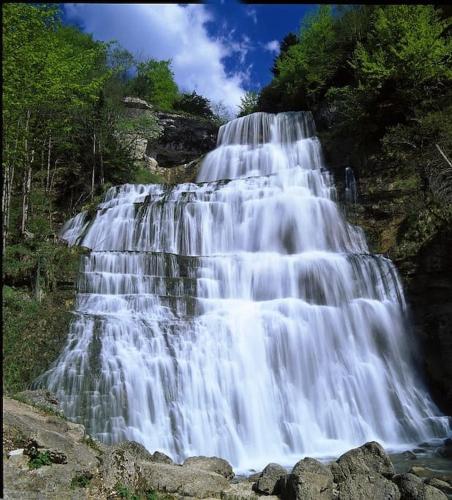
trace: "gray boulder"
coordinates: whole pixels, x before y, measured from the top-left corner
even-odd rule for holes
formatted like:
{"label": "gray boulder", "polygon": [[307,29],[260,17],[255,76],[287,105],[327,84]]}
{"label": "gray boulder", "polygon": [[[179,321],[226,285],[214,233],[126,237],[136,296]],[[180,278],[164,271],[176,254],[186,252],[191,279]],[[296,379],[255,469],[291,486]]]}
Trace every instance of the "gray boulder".
{"label": "gray boulder", "polygon": [[373,473],[375,474],[352,474],[345,478],[338,486],[338,500],[369,500],[373,499],[377,500],[401,500],[401,495],[399,490],[395,484],[381,475]]}
{"label": "gray boulder", "polygon": [[183,464],[184,467],[191,467],[202,470],[214,472],[221,475],[227,479],[231,479],[235,476],[232,468],[230,464],[225,460],[221,458],[217,457],[196,456],[194,457],[190,457],[185,460]]}
{"label": "gray boulder", "polygon": [[339,483],[343,481],[353,474],[368,474],[372,475],[379,474],[387,478],[391,478],[394,474],[394,467],[389,457],[379,443],[375,442],[368,442],[362,446],[351,450],[342,455],[336,462],[331,465],[331,470],[334,476],[335,482]]}
{"label": "gray boulder", "polygon": [[452,459],[452,438],[448,438],[444,440],[443,445],[436,450],[436,454],[442,457]]}
{"label": "gray boulder", "polygon": [[441,480],[437,478],[426,479],[426,483],[431,486],[440,490],[447,495],[452,495],[452,486],[448,482]]}
{"label": "gray boulder", "polygon": [[401,500],[446,500],[447,496],[441,491],[431,485],[425,484],[423,480],[415,475],[410,473],[393,476],[393,480],[397,485],[401,494]]}
{"label": "gray boulder", "polygon": [[263,470],[259,476],[256,483],[255,482],[252,489],[258,493],[269,495],[276,495],[280,493],[280,480],[287,475],[286,471],[283,467],[278,464],[274,463],[269,463]]}
{"label": "gray boulder", "polygon": [[333,475],[328,467],[313,458],[306,458],[296,463],[290,474],[284,477],[281,481],[281,495],[284,500],[329,500],[333,498],[334,492]]}
{"label": "gray boulder", "polygon": [[154,462],[159,463],[174,464],[173,460],[170,457],[163,453],[158,451],[156,451],[152,454],[151,459],[151,461]]}
{"label": "gray boulder", "polygon": [[47,390],[41,389],[36,390],[26,390],[18,393],[14,396],[18,400],[36,407],[44,411],[50,412],[63,417],[63,412],[61,408],[57,399],[56,395],[51,392]]}
{"label": "gray boulder", "polygon": [[188,497],[203,498],[220,497],[221,493],[230,488],[229,482],[226,478],[219,474],[190,466],[185,466],[146,462],[140,462],[140,473],[143,478],[143,487],[140,489],[151,489],[156,491]]}
{"label": "gray boulder", "polygon": [[132,97],[128,96],[129,97],[124,97],[123,100],[124,105],[128,108],[135,109],[143,109],[152,110],[153,108],[149,103],[142,99],[136,97]]}

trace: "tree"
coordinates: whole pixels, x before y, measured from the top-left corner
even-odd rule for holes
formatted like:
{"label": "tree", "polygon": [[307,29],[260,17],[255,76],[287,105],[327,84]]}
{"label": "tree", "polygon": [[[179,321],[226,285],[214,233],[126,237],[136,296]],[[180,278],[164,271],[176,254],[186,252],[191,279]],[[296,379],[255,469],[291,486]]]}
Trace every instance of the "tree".
{"label": "tree", "polygon": [[191,114],[201,116],[205,118],[212,119],[213,115],[210,102],[207,98],[200,95],[194,91],[191,93],[183,93],[176,101],[174,105],[174,109],[184,111]]}
{"label": "tree", "polygon": [[280,50],[278,56],[276,56],[273,62],[273,65],[271,69],[272,72],[275,77],[279,75],[278,63],[287,53],[290,47],[298,43],[298,38],[296,34],[290,32],[285,36],[281,42],[280,46]]}
{"label": "tree", "polygon": [[136,96],[144,99],[164,110],[171,110],[178,96],[178,88],[174,80],[174,76],[170,66],[172,61],[168,60],[159,61],[154,59],[148,59],[150,60],[137,64],[137,76],[131,83],[131,92]]}
{"label": "tree", "polygon": [[241,102],[239,108],[239,117],[247,115],[253,113],[257,111],[258,101],[258,93],[254,91],[248,91],[241,97]]}

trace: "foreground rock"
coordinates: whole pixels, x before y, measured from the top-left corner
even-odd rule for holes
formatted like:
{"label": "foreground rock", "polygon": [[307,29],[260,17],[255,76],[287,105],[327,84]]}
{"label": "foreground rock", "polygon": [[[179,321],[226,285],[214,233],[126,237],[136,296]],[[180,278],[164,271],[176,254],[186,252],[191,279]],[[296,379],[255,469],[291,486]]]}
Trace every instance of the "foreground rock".
{"label": "foreground rock", "polygon": [[[12,399],[3,398],[3,433],[4,454],[3,458],[4,490],[5,498],[16,499],[46,499],[85,498],[71,487],[77,479],[83,475],[93,477],[97,472],[101,451],[90,446],[83,426],[68,422],[59,417],[47,414],[42,410]],[[31,456],[24,455],[23,450],[27,451],[27,445]],[[62,461],[67,463],[55,463],[52,458]],[[41,462],[52,464],[39,466]],[[37,468],[31,468],[34,464],[38,465]],[[31,442],[37,443],[31,446]]]}
{"label": "foreground rock", "polygon": [[411,473],[406,473],[404,474],[394,476],[394,481],[397,485],[401,494],[401,500],[446,500],[447,496],[440,490],[432,486],[425,483],[422,479]]}
{"label": "foreground rock", "polygon": [[305,458],[297,463],[292,470],[291,474],[286,477],[282,486],[282,498],[289,500],[328,500],[334,498],[334,492],[333,475],[329,467],[312,458]]}
{"label": "foreground rock", "polygon": [[304,458],[297,463],[289,475],[279,464],[269,464],[262,472],[244,480],[234,479],[233,469],[226,460],[216,457],[190,457],[181,465],[174,464],[170,457],[159,451],[151,453],[138,443],[126,441],[113,446],[102,445],[87,436],[84,427],[68,421],[54,414],[53,403],[47,408],[42,405],[42,397],[53,400],[52,394],[26,394],[27,401],[34,401],[39,407],[7,398],[3,399],[3,416],[4,422],[3,447],[5,499],[82,499],[111,500],[121,498],[156,498],[192,499],[255,500],[259,498],[293,500],[445,500],[452,491],[451,483],[420,467],[412,467],[414,473],[395,475],[391,461],[379,444],[371,442],[346,453],[330,466],[311,458]]}
{"label": "foreground rock", "polygon": [[225,460],[221,458],[215,457],[196,456],[194,457],[189,457],[184,461],[183,466],[189,466],[203,470],[214,472],[221,475],[227,479],[231,479],[235,476],[232,468],[230,464]]}
{"label": "foreground rock", "polygon": [[279,494],[281,489],[281,484],[287,473],[285,469],[278,464],[270,463],[264,469],[259,476],[256,482],[253,486],[253,490],[259,493],[268,495]]}

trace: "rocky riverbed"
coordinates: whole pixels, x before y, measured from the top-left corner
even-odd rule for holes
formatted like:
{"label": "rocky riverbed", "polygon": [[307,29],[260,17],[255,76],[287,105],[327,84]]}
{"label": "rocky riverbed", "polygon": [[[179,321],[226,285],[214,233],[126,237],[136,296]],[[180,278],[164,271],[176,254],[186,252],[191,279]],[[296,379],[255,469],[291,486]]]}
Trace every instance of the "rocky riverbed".
{"label": "rocky riverbed", "polygon": [[140,444],[128,441],[111,446],[102,444],[86,435],[84,426],[67,421],[60,411],[55,397],[46,391],[27,391],[17,395],[17,399],[3,398],[3,451],[4,499],[115,499],[124,498],[136,500],[221,498],[225,500],[257,499],[263,497],[268,499],[321,500],[337,499],[342,500],[370,499],[401,500],[438,500],[452,498],[452,440],[447,440],[435,450],[429,445],[425,444],[417,449],[389,457],[378,443],[370,442],[349,451],[331,463],[323,463],[310,457],[302,458],[290,471],[277,464],[268,464],[263,471],[246,476],[235,476],[232,467],[225,460],[215,457],[190,457],[182,464],[176,464],[167,456],[159,452],[150,453]]}

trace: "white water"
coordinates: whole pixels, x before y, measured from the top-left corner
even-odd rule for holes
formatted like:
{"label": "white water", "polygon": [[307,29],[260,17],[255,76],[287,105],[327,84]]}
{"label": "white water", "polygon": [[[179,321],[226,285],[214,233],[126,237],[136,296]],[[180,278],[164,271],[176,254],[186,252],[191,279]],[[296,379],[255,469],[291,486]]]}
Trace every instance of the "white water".
{"label": "white water", "polygon": [[82,261],[75,314],[66,347],[54,366],[38,381],[56,392],[69,416],[84,423],[91,434],[108,443],[125,439],[140,441],[151,451],[159,449],[178,461],[192,455],[215,455],[228,459],[236,469],[259,468],[272,461],[290,465],[303,456],[333,456],[373,439],[390,448],[398,448],[448,434],[448,420],[440,415],[418,377],[411,358],[412,337],[406,327],[404,295],[392,262],[380,256],[370,255],[361,230],[346,223],[334,201],[334,187],[323,163],[310,113],[254,114],[221,127],[217,147],[204,161],[197,184],[184,184],[171,188],[160,185],[125,185],[110,189],[90,225],[85,214],[75,217],[64,228],[63,239],[93,249]]}

